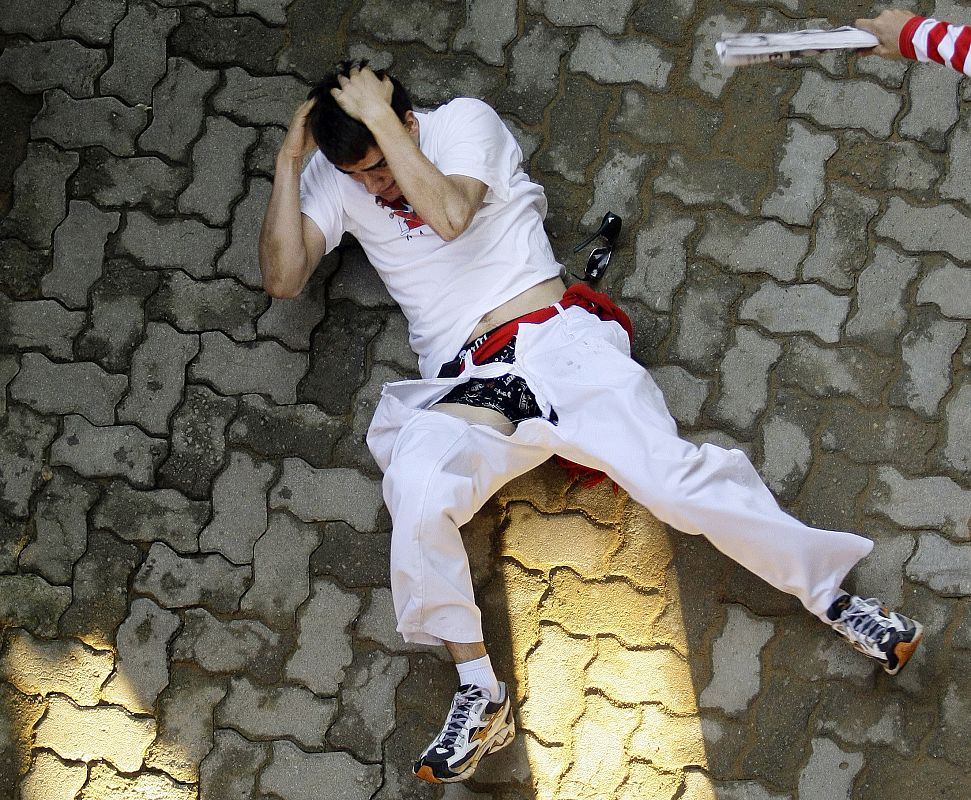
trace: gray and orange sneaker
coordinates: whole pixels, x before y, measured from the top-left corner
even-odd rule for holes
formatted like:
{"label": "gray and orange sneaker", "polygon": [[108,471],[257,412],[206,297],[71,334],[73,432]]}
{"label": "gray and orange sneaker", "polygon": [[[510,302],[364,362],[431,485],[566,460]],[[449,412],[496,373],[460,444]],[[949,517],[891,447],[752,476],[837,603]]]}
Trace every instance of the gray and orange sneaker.
{"label": "gray and orange sneaker", "polygon": [[843,594],[834,601],[827,612],[827,616],[833,629],[847,640],[854,648],[881,663],[885,672],[894,676],[900,671],[918,647],[923,635],[923,626],[918,622],[889,609],[874,598],[864,599],[855,595]]}
{"label": "gray and orange sneaker", "polygon": [[482,757],[508,745],[516,735],[510,702],[505,684],[500,682],[500,699],[492,702],[487,689],[469,684],[460,686],[454,697],[446,723],[439,734],[414,764],[414,773],[418,778],[433,783],[445,783],[463,781],[471,777]]}

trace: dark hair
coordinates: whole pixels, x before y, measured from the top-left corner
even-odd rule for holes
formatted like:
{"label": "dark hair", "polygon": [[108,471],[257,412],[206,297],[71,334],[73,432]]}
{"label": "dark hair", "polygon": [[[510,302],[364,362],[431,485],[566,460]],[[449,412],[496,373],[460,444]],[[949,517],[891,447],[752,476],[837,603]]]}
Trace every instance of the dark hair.
{"label": "dark hair", "polygon": [[[348,165],[359,161],[365,157],[369,148],[377,143],[369,129],[362,123],[352,118],[341,109],[331,94],[332,89],[339,88],[338,75],[348,76],[353,67],[363,68],[369,64],[367,60],[354,61],[346,60],[337,64],[335,69],[311,89],[308,98],[316,101],[309,114],[310,129],[316,143],[327,159],[335,165]],[[391,105],[398,118],[404,123],[406,112],[412,110],[411,99],[402,84],[394,76],[387,75],[393,86]],[[383,79],[386,75],[385,70],[375,70],[376,77]]]}

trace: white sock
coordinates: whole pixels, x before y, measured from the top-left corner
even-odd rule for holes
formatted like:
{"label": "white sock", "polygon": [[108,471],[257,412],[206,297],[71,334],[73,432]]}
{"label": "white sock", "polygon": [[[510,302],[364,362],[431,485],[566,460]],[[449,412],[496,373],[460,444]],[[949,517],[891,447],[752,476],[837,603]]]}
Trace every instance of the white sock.
{"label": "white sock", "polygon": [[484,688],[488,691],[493,702],[498,701],[500,694],[499,683],[492,666],[490,658],[487,654],[481,658],[456,664],[459,676],[460,685],[471,684]]}

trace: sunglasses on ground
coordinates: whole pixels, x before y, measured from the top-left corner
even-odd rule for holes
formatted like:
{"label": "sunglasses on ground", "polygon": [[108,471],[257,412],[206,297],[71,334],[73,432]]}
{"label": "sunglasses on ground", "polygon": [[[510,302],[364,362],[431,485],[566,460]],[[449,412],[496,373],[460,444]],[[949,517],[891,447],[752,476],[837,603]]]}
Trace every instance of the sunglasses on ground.
{"label": "sunglasses on ground", "polygon": [[578,252],[599,238],[604,240],[606,246],[595,247],[590,253],[588,257],[582,280],[589,282],[598,281],[605,273],[622,226],[622,219],[612,212],[608,211],[604,216],[597,230],[584,241],[575,247],[573,253]]}

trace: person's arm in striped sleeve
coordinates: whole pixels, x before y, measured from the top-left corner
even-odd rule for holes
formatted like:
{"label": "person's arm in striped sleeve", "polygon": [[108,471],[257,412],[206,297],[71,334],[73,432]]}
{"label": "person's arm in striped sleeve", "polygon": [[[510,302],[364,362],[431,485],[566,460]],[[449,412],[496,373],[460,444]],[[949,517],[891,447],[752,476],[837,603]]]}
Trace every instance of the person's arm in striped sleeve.
{"label": "person's arm in striped sleeve", "polygon": [[879,45],[867,52],[889,58],[907,58],[923,62],[934,62],[948,66],[971,77],[971,26],[957,25],[927,17],[922,17],[900,9],[883,10],[875,19],[858,19],[855,23],[856,27],[874,34],[880,41]]}

